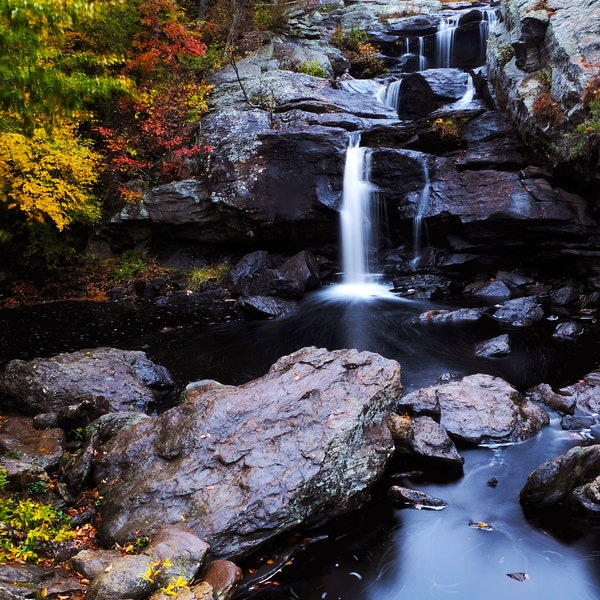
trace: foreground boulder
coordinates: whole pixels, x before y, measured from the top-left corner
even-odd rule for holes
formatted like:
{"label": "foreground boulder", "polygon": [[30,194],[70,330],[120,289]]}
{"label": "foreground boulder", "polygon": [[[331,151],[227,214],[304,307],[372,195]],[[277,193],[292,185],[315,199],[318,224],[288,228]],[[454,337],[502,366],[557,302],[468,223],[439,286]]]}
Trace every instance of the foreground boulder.
{"label": "foreground boulder", "polygon": [[28,361],[11,360],[0,374],[0,399],[4,412],[13,411],[20,414],[35,415],[42,413],[56,413],[66,419],[75,419],[81,426],[84,416],[89,422],[104,413],[135,409],[145,411],[174,389],[174,382],[166,369],[151,362],[142,351],[126,351],[113,348],[98,348],[62,354],[48,358],[39,358]]}
{"label": "foreground boulder", "polygon": [[395,448],[385,420],[401,393],[400,365],[377,354],[352,350],[330,351],[309,347],[279,359],[265,376],[237,387],[225,386],[211,380],[188,385],[183,403],[155,418],[143,422],[110,440],[97,466],[97,478],[101,488],[101,535],[107,545],[150,534],[163,524],[184,522],[194,533],[209,543],[216,558],[240,556],[276,535],[302,525],[319,522],[359,504],[366,498],[368,489],[381,476]]}

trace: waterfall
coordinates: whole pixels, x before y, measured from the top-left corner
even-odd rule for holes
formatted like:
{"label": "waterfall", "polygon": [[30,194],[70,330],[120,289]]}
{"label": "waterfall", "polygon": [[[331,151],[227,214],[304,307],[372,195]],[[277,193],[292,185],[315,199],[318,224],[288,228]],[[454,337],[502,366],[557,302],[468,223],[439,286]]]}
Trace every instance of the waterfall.
{"label": "waterfall", "polygon": [[461,99],[452,104],[452,108],[457,109],[463,108],[470,105],[473,101],[475,96],[475,89],[473,80],[472,76],[468,73],[466,73],[467,77],[466,90]]}
{"label": "waterfall", "polygon": [[390,83],[386,86],[380,89],[377,94],[377,98],[381,103],[398,111],[400,104],[400,97],[402,80],[398,80]]}
{"label": "waterfall", "polygon": [[430,179],[429,170],[426,157],[422,154],[418,154],[423,172],[424,184],[417,198],[416,209],[413,219],[413,245],[414,257],[411,263],[411,267],[416,270],[419,267],[422,256],[422,235],[423,217],[429,204],[431,184]]}
{"label": "waterfall", "polygon": [[426,70],[426,59],[424,53],[424,37],[420,36],[418,39],[419,62],[419,71],[422,71]]}
{"label": "waterfall", "polygon": [[458,27],[459,16],[446,17],[439,23],[436,35],[436,50],[437,66],[443,68],[448,68],[451,66],[455,32]]}
{"label": "waterfall", "polygon": [[371,204],[373,195],[376,189],[369,180],[371,150],[360,146],[360,134],[351,134],[346,156],[343,180],[343,196],[341,212],[341,225],[343,280],[344,284],[366,284],[369,279],[369,248],[373,238],[372,230],[376,225],[373,221]]}
{"label": "waterfall", "polygon": [[479,34],[482,54],[485,54],[489,32],[496,22],[497,16],[496,9],[482,10],[482,19],[479,24]]}

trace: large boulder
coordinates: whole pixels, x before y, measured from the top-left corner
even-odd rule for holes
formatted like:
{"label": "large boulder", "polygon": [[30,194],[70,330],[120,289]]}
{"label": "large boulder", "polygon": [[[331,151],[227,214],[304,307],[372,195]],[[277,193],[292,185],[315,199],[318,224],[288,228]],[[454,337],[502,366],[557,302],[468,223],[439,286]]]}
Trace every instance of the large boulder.
{"label": "large boulder", "polygon": [[184,403],[111,439],[97,465],[96,476],[101,489],[101,534],[105,543],[121,542],[154,532],[161,524],[182,522],[209,544],[215,557],[241,556],[274,536],[306,524],[318,522],[360,504],[384,470],[395,447],[385,421],[401,391],[399,363],[372,353],[349,350],[330,351],[309,347],[279,359],[263,377],[234,388],[205,380],[187,386]]}
{"label": "large boulder", "polygon": [[[0,373],[0,398],[3,410],[28,415],[36,415],[42,413],[56,413],[68,420],[75,411],[84,425],[104,413],[135,409],[145,411],[173,390],[175,385],[166,368],[151,362],[142,351],[127,351],[106,347],[61,354],[48,358],[39,358],[28,361],[12,359]],[[77,411],[73,407],[83,406],[86,410]]]}
{"label": "large boulder", "polygon": [[[500,4],[501,18],[490,34],[488,42],[488,63],[490,79],[494,86],[499,102],[507,111],[528,143],[546,155],[550,165],[571,162],[582,177],[597,184],[599,180],[598,157],[598,135],[578,135],[577,126],[596,121],[589,105],[589,94],[599,88],[598,69],[600,62],[600,36],[597,25],[600,14],[600,1],[563,0],[558,7],[535,0],[508,0]],[[572,152],[578,147],[578,143],[582,144],[583,153]]]}

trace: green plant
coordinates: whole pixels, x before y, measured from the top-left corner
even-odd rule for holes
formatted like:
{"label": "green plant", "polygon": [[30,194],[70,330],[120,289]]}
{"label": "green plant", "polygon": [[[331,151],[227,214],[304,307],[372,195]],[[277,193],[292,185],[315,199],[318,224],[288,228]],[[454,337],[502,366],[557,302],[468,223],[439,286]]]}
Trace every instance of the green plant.
{"label": "green plant", "polygon": [[8,477],[8,473],[6,469],[0,468],[0,492],[5,490],[9,482]]}
{"label": "green plant", "polygon": [[327,72],[325,68],[316,60],[313,60],[302,63],[297,70],[302,73],[316,77],[323,78],[327,78]]}
{"label": "green plant", "polygon": [[4,562],[16,560],[35,562],[39,559],[39,553],[44,544],[49,542],[58,543],[72,539],[75,534],[70,528],[70,518],[57,508],[46,504],[42,504],[29,499],[16,499],[12,497],[0,498],[0,522],[5,526],[0,528],[0,561]]}
{"label": "green plant", "polygon": [[582,98],[582,103],[588,111],[588,115],[586,119],[576,127],[574,131],[570,133],[567,140],[571,148],[569,158],[574,159],[592,155],[594,148],[600,144],[600,74],[590,80],[583,91]]}
{"label": "green plant", "polygon": [[227,262],[222,262],[215,265],[209,265],[192,270],[189,275],[188,282],[190,289],[197,290],[204,284],[211,280],[220,280],[228,273],[231,268],[230,264]]}
{"label": "green plant", "polygon": [[289,3],[285,0],[270,0],[272,1],[260,2],[256,5],[254,15],[254,22],[258,29],[263,30],[274,30],[282,28],[286,25],[289,11]]}
{"label": "green plant", "polygon": [[47,483],[43,481],[40,480],[31,482],[27,486],[28,493],[33,495],[36,494],[41,494],[47,491]]}
{"label": "green plant", "polygon": [[111,275],[111,280],[114,282],[142,275],[147,271],[147,266],[146,264],[140,255],[133,251],[127,249],[117,260]]}
{"label": "green plant", "polygon": [[178,592],[184,589],[188,589],[188,581],[179,575],[177,578],[173,577],[171,578],[171,582],[164,586],[160,588],[160,591],[169,596],[178,596]]}
{"label": "green plant", "polygon": [[352,64],[351,71],[354,76],[367,78],[373,77],[385,71],[385,65],[378,51],[368,40],[368,35],[366,31],[357,27],[353,27],[346,35],[341,28],[337,28],[331,36],[331,42],[342,50],[345,56]]}
{"label": "green plant", "polygon": [[552,67],[546,67],[538,71],[538,76],[541,82],[547,87],[551,87],[552,83]]}

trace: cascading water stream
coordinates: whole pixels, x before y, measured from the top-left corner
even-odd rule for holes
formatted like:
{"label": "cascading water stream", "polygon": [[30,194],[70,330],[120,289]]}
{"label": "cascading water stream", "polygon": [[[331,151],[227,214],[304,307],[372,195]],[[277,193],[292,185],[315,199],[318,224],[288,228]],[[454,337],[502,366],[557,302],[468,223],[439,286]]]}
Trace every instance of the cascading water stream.
{"label": "cascading water stream", "polygon": [[479,35],[481,47],[481,51],[484,55],[486,49],[489,32],[496,22],[497,18],[496,9],[489,10],[484,10],[482,13],[482,19],[479,24]]}
{"label": "cascading water stream", "polygon": [[466,72],[467,77],[466,90],[461,99],[453,103],[452,107],[455,109],[463,108],[469,106],[473,101],[475,97],[475,88],[472,75]]}
{"label": "cascading water stream", "polygon": [[413,270],[419,268],[422,257],[422,240],[423,218],[427,209],[429,202],[431,186],[429,170],[425,155],[418,154],[423,171],[424,183],[417,200],[415,214],[413,218],[413,245],[414,257],[410,264]]}
{"label": "cascading water stream", "polygon": [[398,80],[390,83],[386,86],[381,88],[377,94],[377,98],[381,103],[398,111],[400,105],[402,80]]}
{"label": "cascading water stream", "polygon": [[452,60],[455,33],[458,27],[458,21],[459,17],[455,16],[451,17],[445,18],[438,24],[438,30],[436,34],[436,56],[437,66],[441,68],[450,68]]}
{"label": "cascading water stream", "polygon": [[351,134],[346,156],[343,181],[343,198],[341,212],[341,225],[343,280],[344,284],[358,285],[369,283],[370,278],[369,269],[369,249],[374,237],[375,224],[372,214],[372,197],[376,189],[369,180],[371,150],[360,146],[360,134]]}
{"label": "cascading water stream", "polygon": [[424,52],[424,37],[420,36],[418,39],[419,62],[419,71],[424,71],[427,67],[427,63],[426,58]]}

